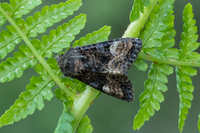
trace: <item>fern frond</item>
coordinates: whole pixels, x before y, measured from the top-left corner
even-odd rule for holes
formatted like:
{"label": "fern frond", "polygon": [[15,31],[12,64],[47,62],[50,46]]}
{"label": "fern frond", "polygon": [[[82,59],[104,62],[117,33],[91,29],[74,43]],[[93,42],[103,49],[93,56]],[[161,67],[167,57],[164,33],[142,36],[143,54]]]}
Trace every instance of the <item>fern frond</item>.
{"label": "fern frond", "polygon": [[[151,15],[150,19],[141,34],[141,39],[143,40],[144,38],[144,46],[142,51],[146,53],[151,53],[150,56],[153,56],[157,58],[162,58],[165,56],[164,52],[174,45],[174,40],[175,32],[173,29],[173,25],[174,16],[172,15],[173,11],[173,6],[174,0],[172,0],[164,1],[160,0],[158,5],[155,6],[154,11]],[[160,108],[160,103],[164,101],[164,97],[162,93],[163,92],[167,91],[167,86],[165,85],[168,81],[167,76],[165,75],[169,75],[173,73],[173,67],[169,66],[170,65],[156,63],[152,63],[148,74],[148,78],[145,82],[144,87],[145,85],[145,89],[144,91],[140,96],[140,108],[137,115],[135,116],[133,125],[133,129],[139,129],[144,123],[144,122],[149,120],[151,115],[152,117],[155,113],[155,109],[157,112]],[[150,44],[150,42],[154,42],[156,44]],[[153,51],[157,52],[156,54],[150,52],[154,52]],[[161,35],[157,36],[158,32]]]}
{"label": "fern frond", "polygon": [[109,36],[111,27],[107,26],[105,26],[103,27],[97,31],[95,31],[92,33],[87,34],[86,36],[81,38],[73,43],[73,47],[80,46],[82,46],[96,43],[100,42],[105,41],[108,39],[108,34]]}
{"label": "fern frond", "polygon": [[10,12],[11,14],[9,15],[13,18],[20,18],[24,15],[28,14],[31,10],[42,3],[42,1],[40,0],[16,0],[18,1],[14,0],[10,0],[10,3],[12,12]]}
{"label": "fern frond", "polygon": [[160,103],[164,101],[164,97],[161,91],[163,92],[167,91],[167,86],[164,84],[168,82],[166,74],[167,75],[169,75],[173,73],[173,67],[169,66],[170,65],[158,64],[152,63],[150,68],[152,69],[149,71],[148,78],[145,82],[144,87],[145,85],[145,91],[141,94],[139,99],[141,104],[140,105],[141,108],[139,109],[138,113],[135,117],[134,120],[134,124],[133,129],[139,129],[144,123],[144,122],[149,120],[151,115],[152,116],[153,116],[155,112],[154,110],[158,111],[160,108]]}
{"label": "fern frond", "polygon": [[168,23],[167,21],[170,19],[171,15],[173,12],[173,8],[172,4],[174,1],[175,0],[171,0],[167,1],[159,1],[159,5],[157,5],[154,7],[154,11],[152,12],[150,16],[150,20],[148,21],[147,22],[144,29],[143,29],[139,38],[141,38],[143,42],[143,50],[144,52],[148,51],[148,53],[153,52],[151,48],[157,47],[161,47],[162,45],[162,39],[165,34],[166,31],[168,31],[167,29],[169,24]]}
{"label": "fern frond", "polygon": [[144,11],[144,7],[147,7],[150,3],[150,1],[148,0],[135,0],[133,5],[132,8],[131,12],[130,13],[130,17],[129,15],[130,19],[130,22],[132,22],[138,19],[139,19],[140,15],[140,13],[143,13]]}
{"label": "fern frond", "polygon": [[[41,76],[39,77],[37,77],[33,76],[30,81],[30,83],[26,88],[27,91],[20,94],[19,99],[17,99],[13,106],[12,106],[1,116],[0,121],[0,127],[4,125],[8,125],[13,123],[14,122],[18,121],[27,117],[27,115],[33,114],[36,108],[39,110],[41,110],[44,106],[44,104],[43,99],[50,100],[53,96],[51,89],[55,84],[51,77],[46,71],[41,64],[37,64],[36,69],[35,67],[36,72]],[[60,73],[59,67],[55,65],[56,63],[55,59],[53,58],[54,59],[49,59],[47,62],[52,69],[53,69],[56,74]]]}
{"label": "fern frond", "polygon": [[57,5],[53,5],[49,8],[48,6],[43,7],[40,14],[40,12],[35,13],[33,18],[32,16],[31,16],[27,18],[27,26],[28,26],[26,31],[25,32],[26,34],[27,32],[28,36],[33,37],[37,36],[37,33],[41,33],[45,32],[46,28],[52,26],[53,24],[58,22],[65,18],[69,15],[72,15],[74,11],[78,10],[81,5],[82,5],[81,0],[69,0],[64,3],[60,3]]}
{"label": "fern frond", "polygon": [[148,67],[147,63],[145,63],[143,59],[138,58],[133,64],[137,69],[142,71],[146,71],[146,70]]}
{"label": "fern frond", "polygon": [[74,118],[73,114],[71,114],[66,108],[65,110],[65,105],[63,105],[64,107],[62,114],[59,119],[58,124],[54,132],[55,133],[73,133],[73,128],[71,124],[73,120],[74,122],[75,116]]}
{"label": "fern frond", "polygon": [[[196,22],[193,18],[193,11],[192,6],[190,3],[186,5],[183,12],[183,21],[184,23],[183,28],[183,32],[181,35],[180,50],[179,49],[180,56],[180,60],[185,61],[199,61],[200,59],[200,54],[193,52],[192,51],[196,50],[199,46],[200,45],[196,42],[198,38],[198,35],[196,35],[197,31],[197,27],[195,26]],[[192,81],[190,77],[191,76],[193,76],[197,74],[197,70],[195,68],[183,66],[176,66],[176,75],[177,85],[177,89],[179,93],[180,104],[179,105],[179,128],[180,132],[182,132],[184,124],[185,124],[185,119],[187,118],[188,110],[191,106],[191,102],[193,98],[193,94],[192,93],[194,89],[194,86],[192,85]]]}
{"label": "fern frond", "polygon": [[[63,24],[63,25],[58,27],[56,30],[52,30],[49,35],[49,37],[47,36],[43,36],[42,38],[42,42],[34,38],[31,42],[37,50],[39,54],[40,54],[44,57],[48,57],[48,58],[52,57],[52,52],[56,52],[56,53],[60,52],[63,48],[69,47],[71,41],[73,41],[75,37],[73,36],[77,35],[84,26],[86,21],[86,15],[82,14],[78,15],[80,16],[77,16],[68,23]],[[4,83],[2,82],[10,81],[16,77],[18,78],[22,76],[24,70],[28,68],[28,67],[32,67],[37,64],[37,60],[35,56],[32,52],[26,45],[23,45],[19,47],[20,51],[15,53],[13,58],[11,57],[9,58],[5,61],[0,64],[0,82]]]}
{"label": "fern frond", "polygon": [[[165,2],[159,1],[160,4],[159,5],[155,5],[154,11],[151,13],[150,17],[150,21],[147,21],[147,22],[144,29],[142,31],[140,36],[139,37],[142,41],[143,39],[143,47],[142,52],[151,56],[151,57],[155,57],[158,59],[163,58],[161,57],[177,58],[178,52],[178,50],[170,48],[171,47],[175,45],[173,37],[175,36],[175,32],[173,28],[174,23],[173,25],[174,16],[172,15],[173,11],[173,9],[172,11],[173,6],[171,6],[174,1],[170,0],[172,1]],[[144,71],[147,69],[148,65],[139,57],[134,64],[137,68],[138,69]],[[165,50],[155,49],[160,47],[163,45],[165,48]],[[166,16],[162,15],[167,12]],[[161,40],[164,38],[166,38],[165,40]],[[171,5],[168,7],[166,6]]]}
{"label": "fern frond", "polygon": [[[40,0],[17,0],[19,1],[14,0],[10,0],[10,4],[6,3],[1,3],[0,6],[0,25],[3,25],[7,20],[8,19],[18,18],[22,17],[22,15],[28,14],[31,10],[42,3],[42,1]],[[0,59],[6,58],[5,57],[6,55],[14,49],[15,45],[20,43],[22,39],[18,36],[16,31],[13,26],[10,25],[6,27],[8,31],[3,31],[1,32],[0,43]],[[25,21],[24,21],[21,19],[16,19],[16,23],[18,23],[20,28],[23,27]],[[19,20],[21,20],[21,24],[20,25]]]}
{"label": "fern frond", "polygon": [[87,115],[83,118],[82,119],[77,129],[77,133],[92,133],[93,129],[92,125],[89,124],[91,123],[90,120]]}
{"label": "fern frond", "polygon": [[[0,25],[2,25],[7,21],[6,16],[9,17],[7,16],[14,18],[21,18],[22,16],[27,14],[33,9],[37,6],[41,4],[43,2],[40,0],[10,0],[10,4],[6,3],[1,3],[0,6],[1,10],[0,8]],[[2,11],[4,10],[5,12]],[[5,13],[6,11],[6,15]]]}
{"label": "fern frond", "polygon": [[[55,23],[56,23],[65,18],[69,15],[72,15],[74,11],[78,10],[78,8],[82,5],[81,0],[69,0],[64,3],[61,3],[57,5],[53,5],[49,8],[48,6],[45,6],[41,11],[34,14],[34,17],[30,16],[27,18],[27,22],[20,18],[15,19],[8,17],[9,20],[12,25],[13,26],[7,26],[9,27],[7,33],[10,34],[3,38],[0,38],[0,47],[0,51],[4,53],[0,56],[0,59],[2,59],[10,52],[14,49],[15,45],[19,43],[22,39],[26,40],[28,38],[25,36],[33,37],[37,36],[37,33],[41,33],[45,32],[46,28],[51,26]],[[2,12],[6,12],[1,7],[0,10]],[[12,46],[12,48],[9,47]]]}
{"label": "fern frond", "polygon": [[63,50],[63,48],[66,48],[70,46],[70,44],[74,39],[76,34],[80,33],[80,30],[84,28],[86,21],[86,15],[84,14],[80,14],[73,19],[68,22],[70,23],[66,23],[61,26],[59,26],[56,30],[52,30],[49,35],[50,36],[43,36],[42,38],[42,42],[38,43],[33,43],[34,47],[40,51],[40,55],[41,54],[45,57],[51,58],[50,57],[52,56],[52,52],[57,53]]}
{"label": "fern frond", "polygon": [[23,73],[23,71],[29,67],[34,67],[36,64],[38,60],[36,59],[29,48],[25,45],[21,45],[19,48],[20,50],[19,52],[15,52],[14,55],[14,57],[10,57],[5,61],[1,62],[0,67],[0,82],[3,83],[7,81],[11,81],[12,80],[16,77],[17,78],[21,77]]}

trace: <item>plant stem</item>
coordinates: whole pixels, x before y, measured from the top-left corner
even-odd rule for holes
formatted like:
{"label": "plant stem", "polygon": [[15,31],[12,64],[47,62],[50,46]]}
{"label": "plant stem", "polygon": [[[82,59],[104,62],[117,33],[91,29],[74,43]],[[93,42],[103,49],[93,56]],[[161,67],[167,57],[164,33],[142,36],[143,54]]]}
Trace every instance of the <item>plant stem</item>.
{"label": "plant stem", "polygon": [[72,110],[71,111],[72,114],[74,115],[75,119],[72,124],[74,131],[73,131],[74,133],[79,123],[83,117],[83,116],[89,107],[92,102],[96,97],[99,93],[99,91],[89,86],[88,85],[86,89],[80,97],[75,99]]}
{"label": "plant stem", "polygon": [[164,58],[158,59],[154,57],[152,57],[146,54],[142,53],[140,53],[138,57],[140,58],[154,62],[167,64],[171,65],[184,66],[199,67],[200,67],[200,63],[199,62],[185,61],[179,61],[175,59],[162,59]]}

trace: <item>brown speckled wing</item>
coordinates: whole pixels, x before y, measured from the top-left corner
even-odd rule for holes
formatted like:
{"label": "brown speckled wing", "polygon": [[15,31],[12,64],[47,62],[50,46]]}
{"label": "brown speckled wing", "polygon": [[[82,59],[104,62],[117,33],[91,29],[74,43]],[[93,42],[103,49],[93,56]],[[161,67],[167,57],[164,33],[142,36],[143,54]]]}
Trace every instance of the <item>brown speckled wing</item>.
{"label": "brown speckled wing", "polygon": [[127,76],[127,71],[136,59],[142,47],[142,41],[137,38],[120,38],[112,40],[98,43],[90,45],[78,47],[71,48],[65,53],[56,57],[56,60],[62,72],[65,76],[69,76],[77,79],[107,94],[122,100],[129,102],[133,101],[133,94],[132,85]]}

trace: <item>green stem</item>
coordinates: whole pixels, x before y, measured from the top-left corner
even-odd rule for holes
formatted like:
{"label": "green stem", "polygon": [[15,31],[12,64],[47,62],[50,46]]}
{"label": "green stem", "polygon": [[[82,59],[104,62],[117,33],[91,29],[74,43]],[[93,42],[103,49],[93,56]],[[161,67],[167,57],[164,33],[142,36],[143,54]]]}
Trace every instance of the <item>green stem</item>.
{"label": "green stem", "polygon": [[89,86],[88,85],[86,89],[80,97],[75,99],[72,110],[71,111],[72,114],[74,115],[75,119],[72,124],[74,131],[73,131],[74,133],[79,123],[83,117],[83,116],[91,104],[92,102],[96,97],[99,93],[99,91]]}
{"label": "green stem", "polygon": [[162,59],[164,58],[158,59],[154,57],[150,57],[152,56],[142,53],[140,53],[139,55],[139,59],[140,58],[154,62],[167,64],[171,65],[184,66],[199,67],[200,67],[200,63],[199,62],[185,61],[179,61],[175,59]]}
{"label": "green stem", "polygon": [[30,49],[35,56],[46,70],[49,74],[62,90],[66,93],[73,99],[77,98],[76,97],[76,95],[72,92],[61,82],[60,83],[60,79],[57,74],[54,73],[54,72],[46,62],[42,56],[42,55],[38,53],[38,52],[35,48],[30,41],[30,40],[20,29],[11,17],[3,10],[1,6],[0,7],[0,11],[7,19],[19,34],[24,41]]}
{"label": "green stem", "polygon": [[158,0],[150,0],[150,5],[147,7],[145,7],[143,15],[141,12],[139,19],[131,23],[125,32],[122,38],[131,37],[137,37],[139,35],[140,31],[140,29],[142,29],[145,24],[147,19],[148,19],[150,14],[154,8],[155,5],[157,4]]}

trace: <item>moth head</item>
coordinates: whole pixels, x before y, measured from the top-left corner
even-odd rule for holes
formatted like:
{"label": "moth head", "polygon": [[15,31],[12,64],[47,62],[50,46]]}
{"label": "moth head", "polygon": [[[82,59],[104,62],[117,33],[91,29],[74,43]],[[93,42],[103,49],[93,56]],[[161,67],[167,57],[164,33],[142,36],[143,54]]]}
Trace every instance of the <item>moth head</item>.
{"label": "moth head", "polygon": [[67,52],[61,55],[56,56],[56,61],[57,61],[62,73],[66,76],[70,76],[71,77],[79,75],[84,68],[82,63],[82,59],[83,59],[86,57],[82,55],[76,50],[72,48],[70,48]]}

